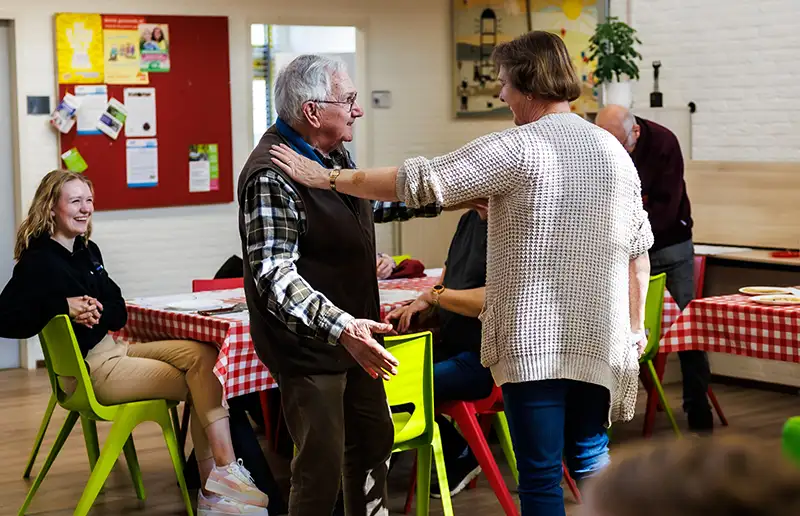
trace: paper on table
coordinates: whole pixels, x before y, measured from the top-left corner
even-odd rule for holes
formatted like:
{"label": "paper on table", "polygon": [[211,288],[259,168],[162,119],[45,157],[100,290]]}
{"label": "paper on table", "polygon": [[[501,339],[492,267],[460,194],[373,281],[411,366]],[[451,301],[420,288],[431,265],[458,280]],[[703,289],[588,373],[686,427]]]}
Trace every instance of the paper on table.
{"label": "paper on table", "polygon": [[741,247],[722,246],[714,245],[694,244],[694,253],[697,255],[704,255],[711,256],[725,254],[744,252],[751,251],[751,248]]}
{"label": "paper on table", "polygon": [[129,188],[150,187],[155,187],[158,183],[158,152],[156,139],[139,139],[135,140],[126,140],[127,183]]}
{"label": "paper on table", "polygon": [[116,140],[127,118],[127,111],[124,105],[114,98],[110,98],[106,109],[102,114],[97,122],[97,128],[110,137]]}
{"label": "paper on table", "polygon": [[77,133],[81,135],[103,134],[97,127],[98,121],[105,111],[108,102],[107,89],[106,85],[79,85],[75,87],[75,95],[80,101],[80,106],[77,112]]}
{"label": "paper on table", "polygon": [[124,101],[128,114],[125,127],[125,133],[126,137],[152,137],[156,136],[156,95],[155,88],[150,87],[146,88],[126,88],[124,91]]}

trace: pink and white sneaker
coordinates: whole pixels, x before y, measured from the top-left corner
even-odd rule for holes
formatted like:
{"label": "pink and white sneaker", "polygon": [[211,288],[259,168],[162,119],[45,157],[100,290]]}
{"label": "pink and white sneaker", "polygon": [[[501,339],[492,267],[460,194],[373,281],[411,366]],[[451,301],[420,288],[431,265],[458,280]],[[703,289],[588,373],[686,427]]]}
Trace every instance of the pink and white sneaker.
{"label": "pink and white sneaker", "polygon": [[262,507],[268,507],[268,496],[257,488],[249,472],[243,465],[242,459],[238,459],[237,461],[222,467],[214,466],[205,485],[205,489],[223,497],[248,505]]}
{"label": "pink and white sneaker", "polygon": [[198,495],[197,511],[199,516],[268,516],[268,512],[266,508],[252,505],[244,504],[223,496],[211,495],[207,497],[203,495],[202,489]]}

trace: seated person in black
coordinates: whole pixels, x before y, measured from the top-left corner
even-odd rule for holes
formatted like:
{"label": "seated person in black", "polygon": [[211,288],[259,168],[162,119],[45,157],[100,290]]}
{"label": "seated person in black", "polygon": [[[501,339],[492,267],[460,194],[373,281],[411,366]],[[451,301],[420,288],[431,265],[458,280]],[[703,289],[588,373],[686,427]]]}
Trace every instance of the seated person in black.
{"label": "seated person in black", "polygon": [[[482,399],[491,394],[494,382],[489,369],[482,366],[480,360],[481,324],[477,317],[483,305],[485,293],[487,230],[484,210],[470,210],[462,216],[450,246],[445,267],[439,282],[445,289],[439,293],[425,292],[412,303],[391,312],[387,317],[387,322],[397,322],[397,331],[401,333],[408,331],[413,316],[418,314],[421,320],[437,311],[440,323],[440,340],[434,348],[434,397],[437,404],[449,401]],[[461,435],[445,417],[437,416],[445,459],[451,497],[462,491],[481,471],[476,459]],[[438,485],[431,485],[432,496],[439,497]]]}
{"label": "seated person in black", "polygon": [[152,399],[185,400],[190,392],[192,397],[191,425],[192,439],[197,455],[203,487],[198,496],[198,514],[231,513],[253,515],[267,515],[268,497],[256,487],[247,471],[236,458],[231,442],[227,411],[222,405],[222,386],[212,371],[219,351],[213,345],[187,340],[175,340],[128,345],[113,338],[109,333],[121,329],[127,322],[126,305],[119,288],[105,270],[99,247],[90,240],[93,209],[93,187],[86,176],[56,169],[45,176],[38,187],[27,216],[18,230],[15,248],[16,265],[11,279],[0,295],[0,336],[7,338],[29,338],[39,333],[53,317],[62,314],[70,316],[75,335],[86,362],[97,399],[105,405]]}

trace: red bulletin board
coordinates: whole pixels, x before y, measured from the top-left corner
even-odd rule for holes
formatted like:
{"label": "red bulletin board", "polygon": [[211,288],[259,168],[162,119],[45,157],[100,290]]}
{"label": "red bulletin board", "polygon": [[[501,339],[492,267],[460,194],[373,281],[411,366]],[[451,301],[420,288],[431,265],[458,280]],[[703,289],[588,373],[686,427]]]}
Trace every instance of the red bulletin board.
{"label": "red bulletin board", "polygon": [[[227,17],[171,16],[144,15],[145,23],[168,24],[170,71],[162,73],[151,72],[149,85],[108,85],[108,97],[124,103],[124,89],[128,87],[154,87],[156,92],[156,137],[158,144],[158,185],[153,187],[129,188],[127,184],[126,140],[124,127],[116,141],[105,135],[78,135],[74,127],[69,133],[60,135],[60,153],[76,147],[87,163],[89,168],[83,173],[95,184],[95,210],[112,210],[224,203],[233,201],[232,129],[228,21]],[[189,147],[193,144],[217,144],[219,157],[219,189],[206,192],[189,192]],[[74,93],[74,85],[59,84],[59,99],[67,92]]]}

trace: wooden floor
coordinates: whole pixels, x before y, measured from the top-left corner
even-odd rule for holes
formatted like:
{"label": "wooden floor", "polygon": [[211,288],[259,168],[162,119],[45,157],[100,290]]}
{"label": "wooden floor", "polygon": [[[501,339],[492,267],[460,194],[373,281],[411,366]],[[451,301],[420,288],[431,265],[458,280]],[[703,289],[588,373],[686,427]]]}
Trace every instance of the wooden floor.
{"label": "wooden floor", "polygon": [[[49,396],[49,387],[45,372],[0,371],[0,456],[3,466],[0,472],[0,515],[16,514],[31,483],[20,478]],[[101,515],[152,515],[183,514],[183,506],[165,446],[156,424],[146,423],[135,430],[136,445],[148,496],[145,502],[137,501],[125,464],[118,464],[95,505],[92,514]],[[778,447],[781,427],[786,418],[800,414],[799,396],[744,388],[715,385],[715,391],[732,426],[718,431],[716,435],[743,434],[752,438]],[[70,515],[77,503],[89,474],[88,463],[79,424],[77,425],[32,503],[27,514]],[[487,482],[482,477],[476,489],[464,492],[453,499],[454,513],[468,515],[499,515],[503,514]],[[395,514],[399,514],[402,508],[411,460],[406,456],[395,468],[390,479],[390,505]],[[640,409],[634,422],[614,426],[614,444],[612,451],[640,442],[643,402],[640,395]],[[64,418],[64,410],[57,408],[33,473],[37,473]],[[667,390],[673,408],[677,409],[680,426],[685,429],[685,420],[680,413],[680,389],[671,385]],[[664,417],[659,414],[656,435],[668,437],[671,432]],[[513,481],[499,451],[496,455],[510,487]],[[567,491],[567,513],[571,516],[577,515],[576,505]],[[441,503],[432,499],[431,514],[441,514]],[[109,426],[100,424],[98,428],[102,442]],[[284,469],[277,474],[285,479],[287,473]]]}

